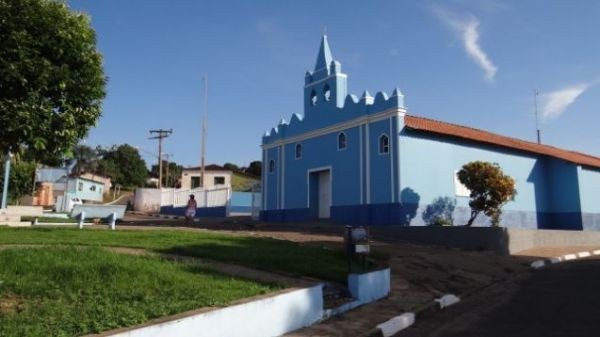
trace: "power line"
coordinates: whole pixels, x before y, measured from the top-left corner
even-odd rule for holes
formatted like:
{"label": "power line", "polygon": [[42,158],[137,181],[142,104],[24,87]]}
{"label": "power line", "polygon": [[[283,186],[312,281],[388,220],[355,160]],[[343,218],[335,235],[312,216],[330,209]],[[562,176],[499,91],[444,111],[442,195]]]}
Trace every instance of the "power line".
{"label": "power line", "polygon": [[151,139],[158,139],[158,152],[159,172],[159,176],[158,189],[162,188],[162,143],[163,139],[169,137],[170,134],[172,134],[172,129],[167,130],[163,129],[160,129],[156,130],[149,130],[150,134],[155,136],[148,138]]}

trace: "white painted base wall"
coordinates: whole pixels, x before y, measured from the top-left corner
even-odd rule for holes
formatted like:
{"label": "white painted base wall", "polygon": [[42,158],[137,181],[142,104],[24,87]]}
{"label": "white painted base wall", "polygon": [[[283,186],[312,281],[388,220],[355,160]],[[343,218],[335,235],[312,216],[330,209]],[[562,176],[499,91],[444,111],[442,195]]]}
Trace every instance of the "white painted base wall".
{"label": "white painted base wall", "polygon": [[219,337],[232,337],[236,336],[255,337],[279,336],[297,329],[314,324],[323,317],[323,304],[322,283],[312,287],[291,291],[279,295],[215,310],[142,327],[130,329],[126,331],[104,334],[104,336],[121,337],[198,337],[202,336]]}
{"label": "white painted base wall", "polygon": [[147,212],[159,212],[161,203],[161,190],[152,188],[136,188],[135,192],[134,203],[134,208],[136,211]]}
{"label": "white painted base wall", "polygon": [[348,274],[348,286],[352,296],[363,304],[369,303],[382,298],[388,295],[390,291],[390,269],[388,268],[361,274]]}

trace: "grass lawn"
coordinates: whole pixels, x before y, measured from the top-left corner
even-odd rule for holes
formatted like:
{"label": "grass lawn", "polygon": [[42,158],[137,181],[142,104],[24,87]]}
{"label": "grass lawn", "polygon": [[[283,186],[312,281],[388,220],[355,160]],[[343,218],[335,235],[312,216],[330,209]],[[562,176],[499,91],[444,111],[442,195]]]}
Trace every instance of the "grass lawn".
{"label": "grass lawn", "polygon": [[114,231],[90,229],[52,228],[16,228],[0,227],[0,244],[91,245],[143,248],[163,253],[170,253],[204,258],[242,265],[258,269],[283,272],[297,276],[303,275],[342,283],[346,283],[347,262],[343,252],[311,245],[302,245],[289,241],[216,233],[167,230],[120,230]]}
{"label": "grass lawn", "polygon": [[[9,248],[0,250],[0,336],[73,336],[98,332],[145,322],[152,318],[168,315],[206,306],[223,306],[237,299],[264,293],[275,289],[275,287],[259,284],[253,281],[237,279],[217,273],[197,263],[172,262],[156,257],[119,254],[107,251],[97,247],[41,247],[37,248]],[[45,238],[56,242],[43,234],[54,233],[77,240],[71,231],[58,230],[12,231],[2,230],[0,237],[15,240],[20,236]],[[85,231],[87,236],[79,237],[90,239],[101,232]]]}

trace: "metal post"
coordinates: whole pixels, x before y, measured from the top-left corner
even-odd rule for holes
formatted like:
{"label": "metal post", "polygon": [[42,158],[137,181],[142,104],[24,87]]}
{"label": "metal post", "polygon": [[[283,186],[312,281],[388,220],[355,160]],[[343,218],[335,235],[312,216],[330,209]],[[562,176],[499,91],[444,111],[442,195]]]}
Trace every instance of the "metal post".
{"label": "metal post", "polygon": [[83,225],[85,218],[85,212],[82,210],[79,216],[78,228],[81,229],[83,229]]}
{"label": "metal post", "polygon": [[116,228],[116,214],[114,211],[110,216],[109,223],[109,227],[111,230],[115,230]]}
{"label": "metal post", "polygon": [[11,155],[10,151],[7,151],[5,158],[5,166],[4,181],[2,197],[1,206],[2,210],[7,208],[7,202],[8,188],[9,182],[10,164]]}

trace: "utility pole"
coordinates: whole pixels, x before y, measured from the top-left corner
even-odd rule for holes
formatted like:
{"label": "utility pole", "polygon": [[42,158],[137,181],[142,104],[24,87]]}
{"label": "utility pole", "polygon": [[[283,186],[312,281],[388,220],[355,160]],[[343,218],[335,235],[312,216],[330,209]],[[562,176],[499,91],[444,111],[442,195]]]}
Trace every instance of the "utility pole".
{"label": "utility pole", "polygon": [[534,95],[535,115],[536,125],[537,139],[537,143],[540,144],[541,144],[541,134],[539,126],[538,109],[537,102],[537,98],[539,94],[538,90],[536,89],[534,89]]}
{"label": "utility pole", "polygon": [[166,167],[166,172],[165,183],[166,187],[170,187],[169,182],[169,170],[170,158],[174,155],[170,154],[165,154],[166,161],[165,159]]}
{"label": "utility pole", "polygon": [[208,96],[207,98],[208,92],[208,83],[207,76],[203,76],[204,86],[204,112],[202,124],[202,133],[201,156],[201,187],[204,188],[205,184],[204,179],[205,181],[205,155],[206,137],[207,117],[208,113],[207,104]]}
{"label": "utility pole", "polygon": [[149,131],[151,135],[152,135],[156,134],[157,135],[149,138],[150,139],[158,139],[159,147],[158,153],[159,171],[159,176],[158,189],[162,188],[162,143],[163,139],[169,137],[170,134],[172,134],[172,129],[167,130],[163,129],[160,129],[156,130],[151,130]]}

